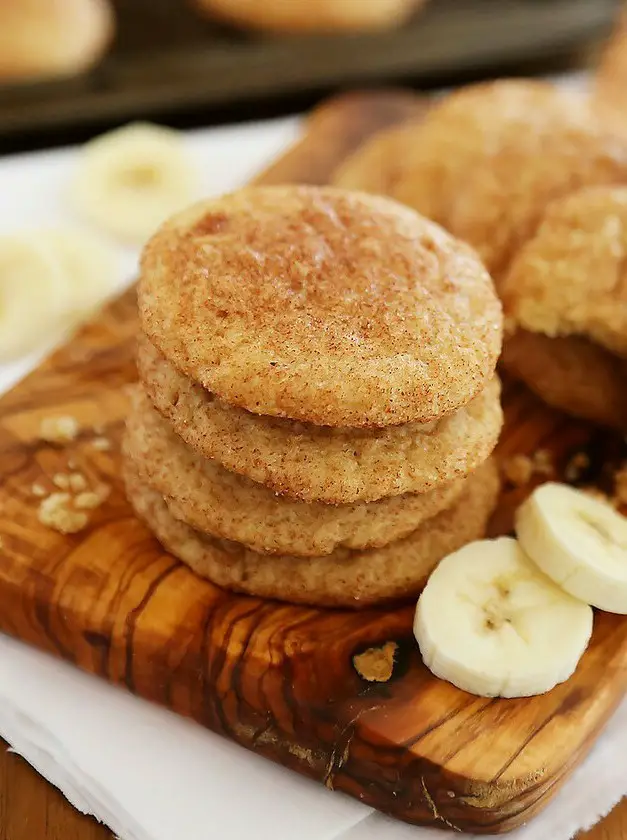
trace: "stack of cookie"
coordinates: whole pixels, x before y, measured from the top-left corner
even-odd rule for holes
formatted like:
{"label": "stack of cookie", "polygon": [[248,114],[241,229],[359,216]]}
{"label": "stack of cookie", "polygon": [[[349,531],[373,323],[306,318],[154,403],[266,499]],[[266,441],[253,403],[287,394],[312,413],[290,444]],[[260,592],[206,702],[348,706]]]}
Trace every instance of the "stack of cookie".
{"label": "stack of cookie", "polygon": [[125,476],[130,502],[166,548],[202,576],[225,588],[299,603],[358,607],[416,594],[437,562],[446,554],[483,535],[497,496],[498,480],[490,456],[502,424],[499,387],[493,373],[501,346],[501,311],[490,278],[473,251],[409,209],[387,199],[329,188],[293,187],[252,188],[192,207],[163,226],[148,244],[143,255],[139,296],[142,330],[138,358],[141,383],[133,395],[125,442]]}

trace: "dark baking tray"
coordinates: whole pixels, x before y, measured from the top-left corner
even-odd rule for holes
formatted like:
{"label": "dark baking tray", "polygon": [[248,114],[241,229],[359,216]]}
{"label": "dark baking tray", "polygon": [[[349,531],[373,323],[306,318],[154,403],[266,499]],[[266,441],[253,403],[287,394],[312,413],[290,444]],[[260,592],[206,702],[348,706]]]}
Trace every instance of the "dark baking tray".
{"label": "dark baking tray", "polygon": [[0,88],[0,141],[26,133],[115,124],[139,117],[174,115],[200,109],[209,122],[213,110],[224,106],[354,85],[410,79],[417,84],[430,85],[470,70],[476,73],[525,61],[545,59],[603,36],[610,29],[619,4],[616,0],[431,0],[426,9],[398,31],[364,35],[281,37],[240,32],[206,21],[181,0],[117,0],[118,35],[111,51],[94,71],[78,79]]}

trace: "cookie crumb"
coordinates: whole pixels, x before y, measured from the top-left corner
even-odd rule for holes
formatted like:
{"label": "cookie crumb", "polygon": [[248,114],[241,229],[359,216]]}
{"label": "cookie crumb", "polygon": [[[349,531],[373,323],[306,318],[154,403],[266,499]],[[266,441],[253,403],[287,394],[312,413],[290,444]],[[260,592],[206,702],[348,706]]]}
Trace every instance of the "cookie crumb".
{"label": "cookie crumb", "polygon": [[580,479],[582,474],[590,467],[590,457],[584,452],[578,452],[571,458],[566,466],[564,476],[567,482],[575,482]]}
{"label": "cookie crumb", "polygon": [[74,503],[76,508],[82,510],[91,510],[96,508],[101,504],[103,500],[101,495],[93,491],[85,491],[76,496]]}
{"label": "cookie crumb", "polygon": [[529,483],[533,475],[534,469],[532,460],[527,456],[522,454],[518,454],[507,459],[502,465],[502,471],[503,475],[508,482],[517,487],[522,487]]}
{"label": "cookie crumb", "polygon": [[542,449],[535,452],[532,458],[534,474],[549,476],[554,474],[554,467],[551,454],[548,450]]}
{"label": "cookie crumb", "polygon": [[88,516],[83,512],[73,510],[71,504],[71,497],[69,493],[62,492],[52,494],[43,500],[40,505],[38,515],[39,521],[46,526],[63,534],[78,533],[88,524]]}
{"label": "cookie crumb", "polygon": [[46,490],[42,485],[38,483],[34,483],[31,488],[32,494],[36,497],[43,498],[46,494]]}
{"label": "cookie crumb", "polygon": [[52,482],[54,486],[61,490],[66,491],[70,488],[70,480],[68,475],[61,473],[57,473],[52,477]]}
{"label": "cookie crumb", "polygon": [[516,487],[523,487],[527,485],[535,475],[546,476],[551,476],[555,473],[550,451],[546,450],[539,450],[531,456],[521,454],[517,454],[510,457],[501,464],[501,470],[504,477],[510,484]]}
{"label": "cookie crumb", "polygon": [[99,436],[103,436],[105,431],[105,426],[102,424],[96,424],[92,427],[95,435]]}
{"label": "cookie crumb", "polygon": [[69,487],[72,492],[79,493],[86,490],[88,485],[84,475],[76,472],[69,475]]}
{"label": "cookie crumb", "polygon": [[398,646],[396,642],[389,641],[380,647],[370,648],[360,654],[353,656],[353,665],[358,674],[367,681],[372,682],[386,682],[391,678],[394,666],[395,656]]}
{"label": "cookie crumb", "polygon": [[79,425],[77,421],[73,416],[67,415],[61,415],[63,416],[49,417],[43,419],[40,425],[39,434],[40,439],[48,442],[57,444],[71,442],[77,437],[79,430]]}
{"label": "cookie crumb", "polygon": [[105,437],[96,437],[92,442],[93,448],[99,451],[109,451],[111,448],[111,443],[109,439]]}

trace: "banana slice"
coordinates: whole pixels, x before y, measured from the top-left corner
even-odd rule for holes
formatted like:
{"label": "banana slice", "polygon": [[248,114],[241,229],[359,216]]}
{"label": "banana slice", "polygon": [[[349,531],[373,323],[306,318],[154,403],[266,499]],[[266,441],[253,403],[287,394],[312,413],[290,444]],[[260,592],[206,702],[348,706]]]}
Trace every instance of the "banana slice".
{"label": "banana slice", "polygon": [[521,697],[544,693],[571,676],[590,639],[594,614],[589,606],[567,594],[537,570],[513,538],[473,542],[445,558],[433,573],[417,604],[414,630],[425,664],[436,675],[471,693],[483,696]]}
{"label": "banana slice", "polygon": [[68,280],[59,262],[48,248],[28,236],[0,236],[0,361],[12,360],[34,349],[60,325],[60,319],[70,304],[71,294]]}
{"label": "banana slice", "polygon": [[565,591],[587,603],[609,612],[627,614],[627,519],[605,503],[583,492],[562,484],[548,483],[539,487],[519,509],[516,518],[516,531],[522,547],[537,566]]}
{"label": "banana slice", "polygon": [[81,230],[63,229],[43,230],[37,237],[38,241],[49,250],[58,261],[62,270],[66,275],[71,296],[69,315],[79,315],[90,311],[101,303],[115,290],[119,276],[118,260],[116,252],[99,238]]}
{"label": "banana slice", "polygon": [[168,217],[188,204],[194,196],[198,176],[185,149],[181,135],[174,130],[151,124],[135,123],[105,134],[87,143],[82,150],[73,186],[72,197],[76,210],[104,229],[127,241],[142,242]]}

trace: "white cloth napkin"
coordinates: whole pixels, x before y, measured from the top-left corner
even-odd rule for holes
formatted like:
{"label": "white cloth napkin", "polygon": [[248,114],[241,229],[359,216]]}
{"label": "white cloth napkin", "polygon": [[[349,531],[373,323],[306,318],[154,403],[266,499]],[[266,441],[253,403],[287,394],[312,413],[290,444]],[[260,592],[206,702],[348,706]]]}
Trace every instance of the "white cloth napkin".
{"label": "white cloth napkin", "polygon": [[[6,637],[0,636],[0,735],[67,796],[74,807],[103,821],[124,840],[294,840],[398,840],[444,838],[444,832],[408,827],[377,814],[369,808],[274,765],[185,720],[146,703]],[[580,767],[546,811],[525,828],[511,835],[518,840],[567,840],[579,829],[595,824],[627,791],[627,701],[619,710],[587,761]],[[73,149],[0,158],[0,232],[75,223],[62,198],[72,170]],[[188,133],[188,143],[203,172],[202,192],[218,193],[236,186],[292,141],[298,132],[298,120],[282,120],[260,124]],[[41,352],[16,365],[0,367],[0,393],[38,362]],[[134,272],[137,252],[120,248],[120,273],[113,283],[120,288]]]}

